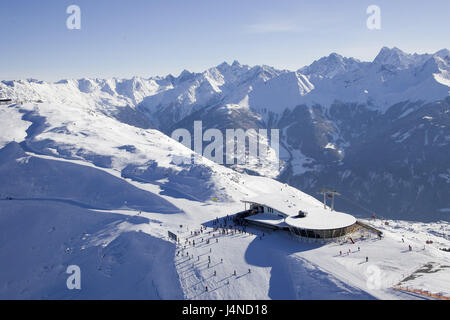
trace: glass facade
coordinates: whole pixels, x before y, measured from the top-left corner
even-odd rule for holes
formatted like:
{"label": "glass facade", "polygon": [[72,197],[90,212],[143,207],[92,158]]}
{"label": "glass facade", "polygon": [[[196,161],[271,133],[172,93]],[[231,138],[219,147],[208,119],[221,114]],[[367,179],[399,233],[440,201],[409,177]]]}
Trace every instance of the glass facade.
{"label": "glass facade", "polygon": [[[304,229],[289,225],[282,228],[291,232],[291,233],[300,237],[316,239],[327,239],[338,238],[353,232],[357,226],[356,223],[352,225],[345,227],[333,229],[323,230]],[[256,203],[250,203],[250,210],[254,210],[254,214],[261,213],[266,213],[275,214],[280,217],[284,218],[288,216],[272,208]],[[299,211],[299,216],[307,217],[307,213]],[[260,225],[264,225],[264,223],[257,223]]]}
{"label": "glass facade", "polygon": [[303,237],[309,238],[322,239],[335,238],[343,236],[354,231],[355,225],[351,225],[351,226],[335,229],[323,230],[319,230],[303,229],[291,226],[289,226],[289,230],[294,234]]}

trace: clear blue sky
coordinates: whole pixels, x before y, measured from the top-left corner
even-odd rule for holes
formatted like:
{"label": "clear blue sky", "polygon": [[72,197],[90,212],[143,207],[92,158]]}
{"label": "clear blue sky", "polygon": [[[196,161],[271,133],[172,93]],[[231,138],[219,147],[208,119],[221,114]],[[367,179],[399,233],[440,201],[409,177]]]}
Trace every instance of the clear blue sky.
{"label": "clear blue sky", "polygon": [[[66,78],[97,77],[120,77],[164,75],[171,73],[177,75],[184,69],[200,71],[225,61],[231,62],[235,59],[249,65],[263,64],[294,70],[332,52],[371,61],[383,46],[396,46],[407,52],[434,52],[445,47],[450,49],[450,0],[421,1],[413,0],[341,0],[337,1],[303,0],[74,0],[11,0],[0,2],[0,79],[34,78],[51,81]],[[366,25],[366,10],[369,4],[376,4],[381,8],[382,30],[367,30]],[[67,30],[66,25],[66,9],[71,3],[81,7],[81,30]]]}

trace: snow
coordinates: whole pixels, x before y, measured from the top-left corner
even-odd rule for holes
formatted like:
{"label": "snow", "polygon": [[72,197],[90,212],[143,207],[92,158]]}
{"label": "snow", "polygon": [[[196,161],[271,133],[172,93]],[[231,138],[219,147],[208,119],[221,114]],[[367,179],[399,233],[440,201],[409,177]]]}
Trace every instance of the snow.
{"label": "snow", "polygon": [[[0,250],[0,256],[11,263],[2,266],[0,296],[10,298],[57,299],[99,298],[251,299],[335,299],[404,298],[389,287],[429,261],[435,261],[444,266],[450,259],[433,246],[449,245],[449,241],[431,232],[448,230],[448,223],[415,225],[412,231],[408,222],[390,222],[389,226],[379,225],[387,236],[382,240],[357,241],[355,245],[334,243],[323,245],[319,243],[301,243],[294,240],[285,232],[268,232],[261,238],[262,232],[255,228],[247,228],[252,234],[231,234],[212,237],[209,246],[201,242],[202,236],[206,242],[211,226],[198,236],[191,237],[190,231],[199,229],[202,224],[211,225],[211,220],[243,210],[243,204],[239,202],[201,202],[164,194],[158,185],[123,179],[128,183],[159,196],[178,208],[183,208],[183,212],[168,214],[151,210],[138,213],[137,209],[125,208],[96,210],[83,207],[73,202],[63,202],[56,199],[4,200],[1,209],[2,243],[6,244]],[[291,194],[299,194],[306,203],[320,203],[294,189],[267,178],[238,175],[243,179],[246,192],[259,193],[270,190],[283,190]],[[64,272],[69,264],[79,264],[84,278],[81,292],[68,291],[64,286],[67,276]],[[367,265],[359,265],[367,254],[369,261],[381,269],[385,280],[379,289],[367,288]],[[114,178],[120,177],[113,169],[99,168],[82,160],[55,159],[50,156],[31,155],[29,162],[36,157],[50,161],[58,161],[93,168],[109,174]],[[196,246],[188,245],[186,250],[167,243],[167,231],[175,232],[180,236],[182,246],[185,239],[196,241]],[[449,292],[445,280],[437,289],[431,280],[420,287],[432,291]],[[405,244],[400,242],[401,235],[414,245],[415,251],[406,253]],[[338,251],[356,250],[359,245],[362,251],[345,257],[336,256]],[[428,250],[420,250],[424,239],[429,237],[436,242]],[[195,256],[190,260],[175,253],[181,251]],[[234,188],[227,191],[238,198],[244,196]],[[208,254],[212,259],[209,269],[206,261]],[[107,178],[102,184],[111,185]],[[28,256],[22,252],[32,252]]]}
{"label": "snow", "polygon": [[[207,246],[199,245],[183,250],[194,256],[193,260],[183,259],[177,260],[183,263],[181,277],[186,276],[186,283],[182,285],[190,290],[189,298],[195,299],[238,298],[307,299],[327,298],[332,299],[411,299],[411,296],[402,296],[391,288],[430,260],[449,261],[445,254],[433,245],[422,251],[423,239],[431,236],[424,232],[421,239],[417,239],[414,233],[398,228],[394,233],[384,230],[386,237],[377,241],[375,236],[368,240],[355,239],[355,244],[347,243],[333,243],[325,245],[313,243],[300,243],[292,239],[285,233],[279,231],[273,232],[264,231],[266,236],[258,237],[263,232],[257,231],[256,236],[239,234],[217,235],[219,242]],[[442,281],[438,285],[425,281],[417,288],[448,294],[450,286],[446,273],[440,273],[436,282]],[[264,280],[255,291],[256,281],[269,277],[269,267],[270,271],[269,286]],[[207,267],[207,255],[213,256],[210,268]],[[199,243],[204,235],[190,238]],[[413,246],[413,251],[409,252],[406,247],[410,242]],[[346,252],[351,249],[350,255],[339,255],[339,251]],[[408,222],[396,222],[407,228]],[[402,243],[400,235],[404,236],[406,243]],[[365,262],[365,256],[369,256],[369,263]],[[247,265],[241,262],[244,255]],[[217,271],[217,276],[213,277],[213,270]],[[237,270],[237,276],[233,276],[233,270]],[[207,279],[198,283],[202,276]],[[212,247],[212,254],[207,249]],[[209,291],[204,291],[207,284]],[[225,262],[219,261],[222,256]],[[200,254],[200,262],[196,259]],[[374,272],[376,277],[371,278]]]}
{"label": "snow", "polygon": [[238,105],[242,107],[248,107],[249,94],[258,83],[263,83],[277,75],[285,73],[285,71],[280,71],[267,66],[260,66],[250,67],[246,65],[241,65],[236,61],[231,65],[225,62],[215,67],[209,69],[201,73],[194,74],[187,71],[181,73],[179,77],[175,79],[175,85],[172,87],[149,96],[142,101],[139,105],[140,109],[157,122],[155,114],[162,113],[166,110],[172,111],[175,105],[177,116],[182,118],[193,113],[201,106],[208,106],[215,105],[219,103],[223,105]]}
{"label": "snow", "polygon": [[[74,203],[82,207],[114,209],[115,208],[129,207],[139,210],[151,210],[155,212],[170,213],[180,212],[181,210],[155,194],[143,191],[131,185],[118,177],[114,177],[107,173],[88,166],[82,166],[66,161],[59,161],[55,159],[32,156],[23,152],[18,144],[10,143],[0,151],[0,177],[2,181],[9,181],[0,185],[0,194],[26,201],[40,199]],[[66,183],[67,175],[71,177],[70,183]]]}
{"label": "snow", "polygon": [[[450,78],[447,74],[447,76],[446,76],[439,74],[434,74],[434,77],[436,81],[448,87],[450,87]],[[448,72],[446,73],[448,74]]]}
{"label": "snow", "polygon": [[50,102],[63,104],[84,105],[92,107],[99,107],[135,105],[141,101],[145,97],[167,89],[171,88],[171,84],[164,80],[146,79],[138,77],[134,77],[131,79],[119,79],[115,78],[107,79],[94,79],[62,80],[55,83],[39,82],[31,80],[24,80],[12,81],[12,85],[8,85],[5,81],[0,82],[0,92],[3,96],[11,98],[16,101],[29,102],[40,100]]}
{"label": "snow", "polygon": [[280,218],[280,217],[273,214],[263,213],[259,213],[259,214],[247,217],[246,216],[246,220],[249,220],[258,222],[279,227],[287,226],[286,222],[285,224],[284,222],[284,218]]}
{"label": "snow", "polygon": [[409,108],[405,110],[399,117],[400,118],[406,117],[406,116],[414,111],[414,108]]}
{"label": "snow", "polygon": [[[267,205],[294,215],[301,209],[309,213],[304,221],[311,228],[346,224],[354,221],[353,217],[323,209],[321,202],[300,191],[269,178],[242,174],[197,155],[195,163],[180,163],[179,159],[189,159],[194,152],[155,129],[140,128],[119,121],[116,116],[124,107],[146,102],[149,109],[156,108],[159,102],[183,101],[181,112],[192,112],[200,102],[210,103],[212,98],[230,94],[223,102],[229,108],[271,106],[276,112],[275,98],[261,99],[269,92],[288,93],[281,106],[315,100],[313,92],[330,89],[327,99],[346,96],[354,91],[361,95],[384,94],[389,89],[368,85],[374,78],[368,78],[345,90],[340,87],[349,77],[345,70],[359,71],[359,63],[331,57],[345,64],[343,70],[338,63],[321,79],[298,72],[279,71],[265,66],[252,68],[235,63],[222,65],[201,74],[183,73],[179,78],[87,79],[62,81],[54,84],[32,81],[0,82],[0,94],[25,103],[0,108],[0,262],[0,299],[3,299],[286,299],[405,299],[418,298],[393,290],[394,285],[401,283],[411,287],[450,296],[449,253],[439,249],[450,247],[448,222],[418,223],[403,221],[367,221],[384,232],[381,240],[368,232],[352,235],[354,242],[300,242],[285,231],[270,231],[247,227],[247,233],[213,233],[212,221],[244,210],[243,199],[262,198]],[[67,290],[68,265],[79,265],[82,272],[82,291]],[[440,97],[444,86],[435,84],[433,77],[418,79],[413,89],[432,89],[426,98]],[[399,84],[366,63],[361,68],[390,85]],[[403,80],[411,79],[405,66],[400,64],[396,74]],[[427,66],[435,74],[445,61],[434,59]],[[167,238],[167,231],[178,233],[181,243],[176,245]],[[191,236],[191,231],[205,228],[202,234]],[[389,104],[399,96],[386,96]],[[399,132],[400,140],[409,134]],[[130,120],[137,120],[140,115],[135,114]],[[195,240],[196,246],[184,242]],[[207,263],[208,254],[211,258],[209,269]],[[447,173],[440,176],[447,180]]]}
{"label": "snow", "polygon": [[[101,213],[68,204],[42,200],[28,201],[14,201],[0,200],[0,223],[3,227],[0,234],[2,245],[0,249],[2,260],[0,276],[0,299],[176,299],[182,299],[183,293],[177,278],[177,272],[172,259],[176,245],[138,230],[153,225],[150,221],[144,218],[135,218],[109,212]],[[66,286],[68,276],[66,272],[68,265],[78,265],[81,270],[81,290],[68,290]],[[109,231],[113,226],[122,229],[104,245],[92,245],[97,242],[103,244],[102,234]],[[126,224],[128,228],[119,227]]]}
{"label": "snow", "polygon": [[[186,213],[172,215],[143,212],[138,216],[135,210],[96,210],[81,208],[76,205],[45,200],[26,201],[22,200],[2,200],[0,224],[11,226],[2,230],[2,246],[0,253],[14,268],[2,269],[2,282],[6,285],[0,288],[0,296],[10,298],[77,299],[83,298],[192,299],[383,299],[412,298],[393,291],[392,286],[431,261],[444,265],[449,263],[448,255],[434,248],[450,242],[431,232],[448,229],[448,224],[412,224],[400,221],[389,221],[389,226],[376,222],[376,227],[381,228],[386,235],[383,240],[355,240],[357,244],[343,243],[320,244],[297,242],[284,232],[265,232],[264,237],[259,229],[249,228],[250,234],[207,235],[212,228],[206,228],[203,234],[191,237],[190,231],[199,229],[203,222],[240,210],[242,204],[235,203],[225,206],[214,203],[207,204],[164,196],[178,206],[185,208]],[[449,293],[448,273],[439,271],[407,285],[433,292]],[[78,292],[68,290],[64,287],[66,278],[65,269],[70,264],[80,265],[82,272],[82,290]],[[182,246],[185,239],[196,241],[196,245],[176,248],[166,240],[167,229],[180,235]],[[369,265],[378,268],[382,276],[378,287],[367,287]],[[433,239],[435,243],[422,251],[424,239]],[[353,252],[349,255],[340,256],[337,251],[347,252],[349,248]],[[410,242],[414,249],[411,253],[406,248]],[[212,259],[209,269],[207,264],[208,254]],[[369,264],[364,264],[365,256],[369,256]],[[207,238],[211,239],[210,245],[204,244]],[[186,253],[195,256],[188,260]],[[26,256],[17,252],[31,252]],[[402,243],[401,237],[408,242]]]}
{"label": "snow", "polygon": [[405,140],[411,137],[412,131],[415,129],[411,129],[403,133],[399,132],[396,133],[390,136],[395,139],[396,139],[395,142],[397,143],[401,143]]}
{"label": "snow", "polygon": [[291,108],[302,103],[302,97],[314,89],[314,85],[304,76],[296,72],[290,72],[288,73],[284,73],[265,82],[260,82],[255,85],[249,96],[249,102],[252,108],[256,110],[267,109],[277,113],[287,108]]}
{"label": "snow", "polygon": [[22,116],[17,109],[5,106],[0,106],[0,149],[4,147],[8,143],[11,141],[22,142],[26,136],[26,130],[32,122],[21,121]]}
{"label": "snow", "polygon": [[256,66],[252,67],[235,62],[231,65],[225,62],[200,73],[192,73],[185,70],[176,78],[172,76],[148,78],[134,77],[130,79],[94,79],[62,80],[56,83],[49,83],[31,80],[7,81],[0,82],[0,95],[26,102],[41,100],[53,103],[82,105],[99,108],[105,113],[109,114],[128,106],[142,110],[150,117],[154,124],[158,124],[157,114],[168,110],[174,112],[175,108],[180,119],[206,106],[231,104],[258,110],[271,111],[280,114],[287,108],[293,108],[300,104],[329,106],[337,101],[351,103],[368,104],[372,107],[383,112],[396,103],[404,101],[432,102],[449,96],[450,80],[450,70],[447,50],[443,49],[433,54],[408,54],[397,48],[383,47],[373,62],[363,62],[353,58],[347,58],[334,53],[296,71],[278,70],[268,66]]}
{"label": "snow", "polygon": [[301,151],[297,149],[292,149],[294,150],[290,150],[292,157],[291,164],[294,176],[295,175],[300,175],[306,172],[310,171],[314,169],[315,168],[311,166],[314,160],[304,155]]}
{"label": "snow", "polygon": [[323,148],[327,149],[331,149],[335,150],[337,149],[335,145],[331,143],[327,143],[327,145]]}
{"label": "snow", "polygon": [[299,218],[292,216],[286,218],[286,224],[303,229],[321,230],[325,230],[341,228],[353,225],[357,221],[353,216],[341,212],[326,210],[322,208],[318,207],[308,208],[308,216],[303,218]]}
{"label": "snow", "polygon": [[[198,73],[184,71],[177,77],[172,76],[147,78],[135,77],[128,79],[94,79],[64,80],[54,83],[32,80],[0,81],[0,95],[24,103],[41,100],[45,102],[37,104],[32,108],[42,108],[43,113],[49,108],[45,105],[64,106],[64,111],[52,107],[53,121],[60,117],[60,125],[52,130],[67,130],[67,136],[77,145],[85,133],[91,138],[83,150],[76,150],[86,158],[100,141],[93,141],[93,132],[76,131],[80,139],[75,143],[71,130],[76,130],[76,121],[89,121],[93,126],[108,122],[107,130],[113,118],[120,119],[127,137],[121,139],[121,129],[109,135],[101,146],[113,147],[111,141],[127,140],[133,133],[124,125],[129,124],[143,128],[166,130],[179,121],[201,109],[214,108],[230,115],[239,116],[239,112],[259,112],[254,116],[266,125],[285,111],[304,104],[309,107],[319,104],[326,108],[337,102],[367,105],[372,109],[383,112],[396,103],[404,101],[423,103],[443,99],[449,95],[449,69],[448,50],[441,50],[433,54],[408,54],[396,48],[383,48],[373,62],[364,62],[334,53],[296,71],[280,70],[264,65],[251,67],[234,62],[230,65],[226,62]],[[270,148],[269,157],[260,163],[250,158],[248,167],[237,165],[236,170],[253,172],[274,178],[284,169],[276,157],[274,150]],[[152,151],[137,147],[138,157],[125,157],[126,151],[119,148],[123,156],[97,158],[91,160],[104,166],[120,167],[128,165],[131,158],[134,166],[143,165],[145,154]],[[320,169],[312,164],[310,159],[297,150],[291,150],[290,164],[294,175],[300,175],[306,172]],[[79,155],[61,142],[67,137],[59,135],[58,146],[47,145],[45,152],[79,159]],[[324,147],[336,150],[342,158],[344,151],[340,143],[333,142]],[[70,112],[76,120],[72,123],[65,118],[66,108],[71,108]],[[41,135],[42,139],[53,139],[54,132],[47,132],[47,136]],[[15,127],[7,130],[13,135],[23,130]],[[405,116],[414,109],[406,109],[401,117]],[[138,138],[141,144],[145,144],[147,139]],[[17,136],[15,140],[20,141],[24,136]],[[91,128],[95,132],[101,128]],[[115,146],[120,148],[127,144]],[[82,126],[87,130],[91,127]]]}
{"label": "snow", "polygon": [[[326,210],[322,203],[309,196],[306,196],[289,188],[282,188],[279,193],[264,193],[254,197],[246,198],[243,201],[260,204],[274,209],[287,216],[285,220],[286,224],[300,228],[318,230],[326,230],[340,228],[349,226],[355,223],[356,219],[352,216],[348,214],[331,210],[328,206]],[[299,211],[303,211],[308,213],[307,217],[297,218]]]}

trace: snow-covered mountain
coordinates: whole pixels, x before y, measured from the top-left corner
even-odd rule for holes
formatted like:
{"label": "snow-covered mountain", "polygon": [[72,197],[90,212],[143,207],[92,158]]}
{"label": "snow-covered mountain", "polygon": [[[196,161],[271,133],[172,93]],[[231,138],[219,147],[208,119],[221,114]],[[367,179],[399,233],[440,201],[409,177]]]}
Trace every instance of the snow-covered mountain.
{"label": "snow-covered mountain", "polygon": [[[450,54],[447,48],[432,54],[408,54],[399,49],[383,47],[372,62],[365,62],[333,53],[295,71],[281,70],[266,66],[245,66],[236,61],[231,64],[224,63],[200,73],[184,71],[178,76],[124,79],[94,79],[66,80],[50,83],[34,80],[0,81],[0,97],[12,98],[18,102],[39,101],[85,109],[94,114],[142,129],[154,128],[170,136],[175,129],[186,128],[192,130],[194,121],[202,120],[204,129],[216,128],[224,132],[227,128],[258,129],[279,129],[281,142],[280,156],[281,166],[275,168],[273,158],[261,163],[230,166],[236,171],[272,177],[298,187],[312,194],[324,186],[338,188],[352,201],[387,217],[426,220],[448,219],[446,194],[450,192],[447,161],[444,155],[449,153],[449,127]],[[356,215],[370,214],[349,203],[339,203]],[[65,147],[58,145],[56,149],[62,152]]]}
{"label": "snow-covered mountain", "polygon": [[[450,246],[448,238],[449,229],[448,220],[449,169],[448,165],[450,100],[441,90],[448,80],[448,51],[443,50],[433,55],[408,55],[393,49],[383,49],[373,63],[361,62],[333,54],[295,72],[281,71],[265,66],[251,67],[225,63],[198,74],[185,71],[179,77],[118,79],[84,79],[47,83],[34,80],[0,82],[0,97],[14,99],[14,104],[0,106],[0,258],[0,298],[61,299],[123,298],[160,299],[416,299],[421,297],[392,289],[397,284],[449,296],[448,253],[438,249]],[[382,215],[422,221],[418,223],[387,220],[368,221],[384,232],[383,240],[355,238],[356,243],[298,243],[286,233],[249,229],[247,234],[207,235],[214,230],[211,220],[241,211],[243,198],[259,195],[279,195],[280,203],[291,197],[300,199],[304,209],[323,206],[318,200],[282,182],[296,186],[312,194],[324,185],[336,188],[343,194],[336,207],[351,210],[356,216]],[[259,166],[244,165],[227,168],[202,157],[166,135],[176,128],[191,128],[195,120],[202,120],[204,128],[279,128],[281,133],[283,169],[277,172],[269,158]],[[67,290],[68,265],[81,267],[81,290]],[[362,89],[379,93],[371,100],[338,100]],[[168,242],[167,231],[176,232],[183,240],[195,240],[198,244]],[[416,88],[421,99],[404,101],[403,88]],[[391,106],[387,108],[379,100],[390,92]],[[325,92],[320,104],[313,101],[320,92]],[[204,234],[190,235],[204,226]],[[202,244],[208,236],[213,243],[208,246]],[[344,208],[344,196],[353,202]],[[277,176],[279,181],[256,175]],[[207,254],[211,256],[211,267],[205,262]],[[372,283],[374,272],[381,277]],[[197,158],[193,164],[182,160]]]}
{"label": "snow-covered mountain", "polygon": [[408,54],[397,48],[383,48],[372,62],[364,62],[333,53],[295,71],[277,70],[268,66],[258,66],[250,67],[235,61],[230,65],[226,62],[200,73],[193,73],[185,70],[177,77],[170,75],[165,77],[121,79],[96,79],[62,80],[55,83],[48,83],[32,79],[15,81],[1,81],[0,95],[25,100],[43,100],[52,102],[75,101],[86,104],[133,106],[137,105],[148,113],[157,122],[161,121],[161,113],[177,111],[178,116],[173,121],[180,119],[204,107],[232,104],[257,110],[268,108],[273,112],[281,113],[300,104],[320,104],[328,107],[332,104],[338,102],[367,104],[377,110],[386,111],[388,107],[403,101],[418,102],[416,101],[431,102],[448,97],[450,52],[445,48],[433,54]]}
{"label": "snow-covered mountain", "polygon": [[318,104],[327,107],[339,102],[363,104],[383,112],[396,103],[405,102],[432,102],[443,99],[449,95],[450,71],[450,53],[446,48],[433,54],[408,54],[397,48],[384,47],[372,62],[363,62],[353,58],[346,58],[334,53],[296,71],[279,70],[266,66],[258,66],[250,67],[235,61],[230,65],[226,62],[200,73],[193,73],[185,70],[177,77],[170,75],[165,77],[121,79],[95,79],[63,80],[53,83],[34,80],[4,81],[0,82],[0,95],[17,99],[21,101],[40,100],[52,102],[104,106],[107,111],[113,106],[136,106],[141,111],[145,112],[160,130],[168,127],[202,108],[227,105],[249,108],[260,113],[269,111],[280,114],[301,104],[311,105]]}
{"label": "snow-covered mountain", "polygon": [[176,78],[174,87],[170,89],[148,97],[138,105],[138,109],[145,113],[162,128],[172,127],[177,122],[199,110],[208,107],[214,106],[249,107],[249,94],[257,84],[263,84],[273,78],[287,73],[287,71],[280,71],[267,66],[258,66],[252,67],[241,65],[236,61],[231,65],[225,62],[215,67],[211,68],[201,73],[195,74],[184,71]]}
{"label": "snow-covered mountain", "polygon": [[[193,156],[192,151],[155,129],[138,128],[104,112],[104,106],[86,106],[74,103],[27,102],[0,107],[0,299],[341,299],[417,299],[422,297],[394,290],[392,286],[398,284],[448,296],[450,289],[448,273],[449,257],[441,248],[450,246],[448,236],[449,224],[443,221],[429,224],[378,220],[369,222],[385,232],[382,241],[367,232],[354,239],[355,243],[298,243],[285,232],[273,232],[249,227],[246,233],[217,234],[211,221],[243,210],[242,198],[268,194],[272,200],[278,194],[280,203],[296,197],[305,210],[324,206],[321,202],[294,188],[269,178],[242,174],[197,155],[196,163],[188,164],[178,160]],[[69,290],[66,284],[69,276],[67,268],[74,265],[81,269],[81,290]],[[181,239],[180,245],[168,240],[167,231],[175,232]],[[422,249],[426,240],[434,243]],[[364,263],[366,255],[370,257],[370,263]],[[373,279],[374,270],[381,277]],[[407,251],[407,245],[412,245],[413,251]],[[338,251],[350,253],[341,256]],[[212,263],[206,263],[209,254]]]}
{"label": "snow-covered mountain", "polygon": [[362,62],[352,58],[345,58],[335,53],[315,61],[309,66],[301,68],[297,71],[278,71],[264,66],[251,68],[234,63],[230,66],[226,63],[198,74],[191,74],[188,78],[183,72],[180,77],[188,81],[183,81],[167,92],[161,92],[143,101],[140,107],[152,115],[161,110],[168,111],[168,108],[178,106],[184,108],[190,106],[189,110],[182,109],[182,118],[188,112],[192,112],[204,107],[216,105],[236,104],[242,107],[247,107],[257,111],[267,110],[280,114],[287,108],[291,109],[301,104],[313,105],[318,104],[328,107],[336,102],[367,104],[376,110],[386,111],[390,106],[403,101],[415,102],[419,101],[430,102],[448,97],[449,92],[449,52],[445,49],[432,54],[407,54],[396,48],[391,49],[383,47],[373,62]]}

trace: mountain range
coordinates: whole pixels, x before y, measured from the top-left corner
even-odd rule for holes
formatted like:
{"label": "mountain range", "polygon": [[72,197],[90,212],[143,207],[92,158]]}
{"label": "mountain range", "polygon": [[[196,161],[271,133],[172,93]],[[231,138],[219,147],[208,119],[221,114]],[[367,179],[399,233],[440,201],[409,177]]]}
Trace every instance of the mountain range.
{"label": "mountain range", "polygon": [[[178,76],[123,79],[93,79],[63,80],[53,83],[31,79],[0,82],[0,97],[12,99],[17,102],[44,101],[76,109],[83,108],[116,119],[125,124],[142,129],[152,128],[169,135],[177,128],[192,129],[194,121],[201,120],[204,128],[276,129],[280,130],[280,166],[275,168],[273,158],[256,164],[230,165],[235,171],[270,177],[289,184],[315,196],[322,187],[336,189],[342,194],[336,205],[338,209],[348,211],[357,216],[375,215],[384,217],[424,221],[449,220],[450,164],[450,53],[446,48],[431,54],[408,54],[397,48],[383,47],[373,61],[367,62],[333,53],[295,71],[281,70],[266,65],[250,67],[235,61],[231,64],[224,63],[200,73],[184,71]],[[92,160],[108,167],[108,160],[96,158]],[[63,152],[60,145],[58,152]]]}

